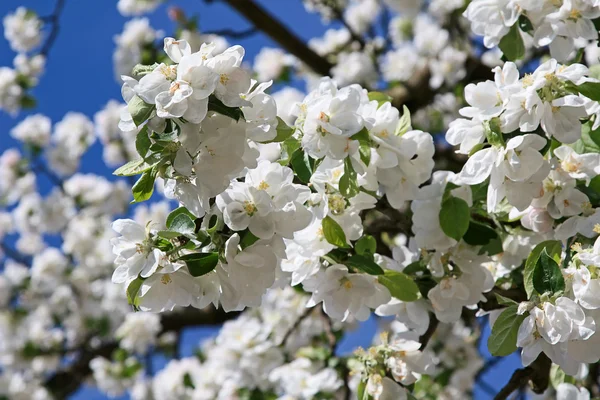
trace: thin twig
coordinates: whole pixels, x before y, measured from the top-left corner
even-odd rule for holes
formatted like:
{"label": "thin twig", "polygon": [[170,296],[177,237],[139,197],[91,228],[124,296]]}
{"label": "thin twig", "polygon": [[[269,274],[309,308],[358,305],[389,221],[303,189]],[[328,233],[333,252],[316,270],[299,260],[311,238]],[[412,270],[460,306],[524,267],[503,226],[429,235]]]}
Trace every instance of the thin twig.
{"label": "thin twig", "polygon": [[229,5],[248,20],[256,27],[282,46],[286,50],[295,56],[310,68],[318,74],[326,76],[332,67],[331,63],[308,47],[306,43],[261,6],[253,0],[222,0]]}
{"label": "thin twig", "polygon": [[43,20],[51,24],[52,28],[42,48],[39,53],[46,58],[55,41],[58,35],[60,28],[60,16],[64,8],[65,0],[57,0],[53,13],[49,16],[43,18]]}
{"label": "thin twig", "polygon": [[430,323],[428,328],[426,332],[419,338],[419,342],[421,343],[421,347],[420,348],[421,350],[425,349],[428,343],[435,332],[439,324],[439,321],[432,315],[430,315]]}
{"label": "thin twig", "polygon": [[302,322],[304,320],[312,313],[313,309],[314,308],[306,308],[302,314],[298,317],[294,323],[286,332],[282,338],[280,344],[284,345],[292,334],[299,326]]}
{"label": "thin twig", "polygon": [[259,31],[256,27],[252,27],[241,31],[235,31],[231,29],[224,29],[205,32],[203,34],[208,34],[221,36],[238,39],[245,38],[255,34]]}

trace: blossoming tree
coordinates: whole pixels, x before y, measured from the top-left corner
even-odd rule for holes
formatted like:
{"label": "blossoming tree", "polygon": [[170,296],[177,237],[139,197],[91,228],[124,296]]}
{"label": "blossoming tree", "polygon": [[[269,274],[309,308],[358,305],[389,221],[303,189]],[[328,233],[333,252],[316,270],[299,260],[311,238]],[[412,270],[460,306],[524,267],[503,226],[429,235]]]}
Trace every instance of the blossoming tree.
{"label": "blossoming tree", "polygon": [[[168,12],[179,28],[166,38],[139,15],[155,11],[161,0],[118,0],[118,12],[133,17],[115,39],[114,67],[124,101],[110,101],[93,119],[72,111],[55,125],[43,114],[28,115],[9,132],[23,144],[0,155],[0,232],[3,267],[0,277],[0,399],[66,399],[86,381],[112,397],[129,392],[132,399],[465,399],[477,388],[500,400],[529,391],[562,400],[600,397],[600,48],[600,0],[303,0],[307,12],[318,13],[331,30],[305,43],[257,0],[221,0],[255,26],[247,31],[202,32],[184,10],[173,7]],[[58,32],[64,0],[56,0],[55,12],[46,18],[22,7],[4,17],[4,34],[16,54],[13,67],[0,67],[0,109],[15,116],[24,108],[39,107],[29,89],[37,85]],[[337,349],[343,335],[368,318],[378,318],[381,332],[369,348],[343,354]],[[186,327],[222,324],[220,332],[191,357],[178,356],[178,340]],[[97,138],[104,146],[103,160],[119,179],[78,172],[83,154]],[[500,360],[519,351],[523,367],[502,378],[503,388],[494,392],[481,376]],[[244,62],[245,48],[227,42],[258,33],[271,37],[281,48],[263,48],[252,62]],[[150,359],[158,352],[172,358],[163,370],[150,372]],[[43,176],[54,184],[49,194],[39,194],[36,179]]]}

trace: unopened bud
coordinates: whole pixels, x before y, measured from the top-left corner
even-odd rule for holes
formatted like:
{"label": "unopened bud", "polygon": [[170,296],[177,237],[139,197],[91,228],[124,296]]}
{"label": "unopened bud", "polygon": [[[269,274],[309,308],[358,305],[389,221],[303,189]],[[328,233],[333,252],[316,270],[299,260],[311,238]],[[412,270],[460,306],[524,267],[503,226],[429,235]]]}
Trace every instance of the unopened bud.
{"label": "unopened bud", "polygon": [[170,19],[175,22],[185,22],[185,14],[183,10],[179,7],[170,7],[167,12]]}
{"label": "unopened bud", "polygon": [[522,315],[529,311],[535,307],[535,305],[533,302],[527,301],[525,302],[521,302],[518,306],[517,313],[518,315]]}

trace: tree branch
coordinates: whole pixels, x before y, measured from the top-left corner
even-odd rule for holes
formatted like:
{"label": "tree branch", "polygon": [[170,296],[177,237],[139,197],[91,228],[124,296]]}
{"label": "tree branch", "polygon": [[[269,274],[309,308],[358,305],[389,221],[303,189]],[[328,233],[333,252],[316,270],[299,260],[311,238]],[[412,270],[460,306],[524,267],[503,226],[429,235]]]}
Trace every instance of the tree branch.
{"label": "tree branch", "polygon": [[539,357],[529,366],[525,368],[518,369],[514,372],[509,381],[494,398],[494,400],[506,400],[510,394],[524,387],[531,381],[533,391],[539,394],[544,392],[548,386],[549,382],[549,373],[552,362],[550,360],[545,354],[541,353]]}
{"label": "tree branch", "polygon": [[[79,351],[79,355],[74,361],[57,372],[46,381],[45,386],[57,399],[65,399],[77,390],[80,386],[92,372],[89,366],[90,361],[97,357],[110,358],[114,350],[118,348],[118,341],[110,341],[93,348],[86,343],[83,348]],[[178,332],[187,327],[205,325],[219,325],[228,320],[235,318],[239,313],[232,312],[228,314],[222,310],[211,307],[201,310],[188,307],[179,312],[162,315],[161,321],[162,329],[162,333],[172,331]]]}
{"label": "tree branch", "polygon": [[53,13],[49,16],[42,18],[45,21],[53,25],[49,35],[46,40],[42,48],[39,53],[40,54],[47,58],[48,54],[56,39],[58,35],[60,28],[59,19],[62,12],[64,8],[65,0],[57,0]]}
{"label": "tree branch", "polygon": [[430,315],[430,323],[428,328],[426,332],[419,338],[419,342],[421,343],[421,347],[420,348],[421,350],[425,349],[431,338],[435,332],[439,324],[439,322],[435,317],[434,315]]}
{"label": "tree branch", "polygon": [[261,6],[253,0],[222,0],[247,19],[259,30],[267,35],[282,46],[286,50],[295,56],[310,68],[317,73],[324,76],[328,75],[332,65],[324,58],[319,55],[307,46],[303,41],[284,25],[275,17],[269,13]]}
{"label": "tree branch", "polygon": [[221,36],[238,39],[247,37],[253,35],[259,31],[256,27],[252,27],[241,31],[235,31],[231,29],[224,29],[204,32],[204,34],[209,34]]}

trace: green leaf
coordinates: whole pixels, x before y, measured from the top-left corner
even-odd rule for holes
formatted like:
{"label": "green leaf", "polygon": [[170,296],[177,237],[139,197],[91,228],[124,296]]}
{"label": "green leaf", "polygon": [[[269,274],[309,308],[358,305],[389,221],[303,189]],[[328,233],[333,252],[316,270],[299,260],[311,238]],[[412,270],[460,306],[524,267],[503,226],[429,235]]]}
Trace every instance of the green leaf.
{"label": "green leaf", "polygon": [[450,197],[443,201],[439,215],[439,220],[441,228],[446,235],[458,241],[463,237],[468,230],[470,219],[470,212],[468,204],[462,199],[454,197]]}
{"label": "green leaf", "polygon": [[396,128],[395,133],[396,136],[400,136],[404,134],[411,129],[411,117],[409,109],[404,105],[403,108],[403,114],[399,121],[399,122]]}
{"label": "green leaf", "polygon": [[541,294],[548,292],[555,293],[565,290],[565,282],[560,268],[556,261],[548,254],[547,249],[544,249],[541,253],[533,273],[533,286],[536,291]]}
{"label": "green leaf", "polygon": [[188,216],[193,220],[195,220],[196,216],[191,213],[186,207],[179,207],[171,212],[167,217],[166,222],[166,227],[171,230],[171,227],[175,218],[176,217],[181,214],[184,214]]}
{"label": "green leaf", "polygon": [[389,270],[386,270],[383,275],[378,276],[378,282],[388,288],[392,296],[402,301],[409,302],[416,301],[419,297],[419,288],[412,278],[401,272]]}
{"label": "green leaf", "polygon": [[194,235],[196,226],[194,220],[190,216],[185,213],[180,213],[174,217],[171,221],[169,229],[172,231],[178,232],[185,235]]}
{"label": "green leaf", "polygon": [[513,306],[514,305],[518,306],[518,303],[515,301],[509,298],[503,296],[497,293],[495,293],[495,294],[498,304],[509,306]]}
{"label": "green leaf", "polygon": [[179,260],[185,261],[188,267],[189,272],[192,276],[197,277],[207,274],[215,269],[219,261],[219,256],[217,252],[213,252],[211,253],[197,253],[187,254],[179,258]]}
{"label": "green leaf", "polygon": [[582,84],[570,86],[570,89],[579,93],[595,101],[600,101],[600,82],[586,82]]}
{"label": "green leaf", "polygon": [[345,234],[343,230],[339,224],[335,220],[329,216],[326,216],[322,222],[323,233],[326,240],[330,243],[338,247],[348,247]]}
{"label": "green leaf", "polygon": [[282,153],[278,162],[283,166],[287,166],[291,161],[291,157],[296,150],[300,148],[300,141],[292,136],[281,143],[281,147]]}
{"label": "green leaf", "polygon": [[148,129],[145,125],[138,133],[136,136],[135,146],[138,153],[144,160],[148,154],[148,152],[152,143],[148,135]]}
{"label": "green leaf", "polygon": [[471,221],[467,231],[463,237],[463,240],[467,243],[474,246],[479,245],[487,245],[493,238],[498,238],[498,234],[495,230],[488,226],[484,224],[475,221]]}
{"label": "green leaf", "polygon": [[243,118],[243,113],[239,107],[229,107],[225,105],[214,95],[210,95],[208,103],[208,111],[213,111],[218,113],[229,117],[237,121],[241,118]]}
{"label": "green leaf", "polygon": [[172,239],[180,236],[182,235],[178,232],[169,230],[161,230],[157,232],[158,237],[159,236],[168,239]]}
{"label": "green leaf", "polygon": [[564,371],[557,365],[556,364],[552,364],[550,371],[550,384],[551,382],[553,388],[556,389],[560,384],[564,383],[566,375]]}
{"label": "green leaf", "polygon": [[371,275],[384,275],[384,270],[374,261],[372,256],[367,256],[356,254],[349,258],[346,262],[347,265]]}
{"label": "green leaf", "polygon": [[505,143],[501,129],[499,117],[494,117],[489,121],[485,121],[484,126],[485,134],[488,142],[494,146],[504,146]]}
{"label": "green leaf", "polygon": [[527,17],[523,14],[521,14],[518,20],[519,27],[523,32],[527,32],[528,33],[533,31],[533,26],[531,22],[528,17]]}
{"label": "green leaf", "polygon": [[534,291],[533,278],[534,271],[543,250],[546,250],[549,255],[560,258],[562,247],[560,241],[550,240],[539,243],[531,252],[526,261],[523,273],[523,280],[528,299],[531,298]]}
{"label": "green leaf", "polygon": [[250,246],[260,239],[257,237],[248,230],[247,231],[244,235],[240,243],[240,248],[244,249]]}
{"label": "green leaf", "polygon": [[154,168],[144,172],[132,188],[133,199],[132,203],[142,202],[149,199],[153,195],[154,185],[156,174]]}
{"label": "green leaf", "polygon": [[312,169],[310,161],[310,157],[299,147],[293,154],[290,161],[292,168],[302,183],[308,183],[312,175]]}
{"label": "green leaf", "polygon": [[360,189],[357,180],[357,175],[352,165],[350,157],[346,157],[344,160],[344,173],[340,179],[339,184],[339,189],[341,194],[348,198],[354,197],[359,193]]}
{"label": "green leaf", "polygon": [[376,239],[372,236],[368,235],[363,235],[355,244],[355,250],[357,254],[361,255],[370,254],[375,254],[377,245]]}
{"label": "green leaf", "polygon": [[368,142],[370,141],[370,137],[368,132],[366,128],[362,128],[360,131],[350,137],[353,140],[364,141]]}
{"label": "green leaf", "polygon": [[592,124],[590,121],[582,125],[582,135],[580,139],[572,145],[573,149],[578,153],[582,154],[587,153],[600,153],[600,128],[596,130],[591,130]]}
{"label": "green leaf", "polygon": [[366,389],[366,382],[361,380],[357,388],[357,400],[368,400],[370,399],[370,395],[368,393]]}
{"label": "green leaf", "polygon": [[517,315],[518,305],[513,305],[506,308],[497,318],[493,326],[492,331],[487,343],[490,353],[495,356],[507,356],[516,351],[517,347],[516,345],[518,330],[521,324],[526,317],[525,315]]}
{"label": "green leaf", "polygon": [[506,35],[501,39],[499,43],[499,47],[502,52],[507,59],[511,61],[515,61],[522,58],[525,53],[525,48],[523,40],[519,29],[518,24],[514,24]]}
{"label": "green leaf", "polygon": [[143,278],[139,277],[136,278],[136,279],[131,282],[128,286],[126,291],[127,295],[128,303],[136,307],[139,305],[138,296],[137,296],[140,288],[144,280]]}
{"label": "green leaf", "polygon": [[295,130],[287,125],[280,117],[277,117],[278,123],[276,130],[277,130],[277,133],[275,138],[271,140],[263,142],[261,143],[266,143],[283,142],[292,136]]}
{"label": "green leaf", "polygon": [[371,157],[371,147],[369,143],[365,141],[359,141],[359,153],[361,161],[368,167],[370,163]]}
{"label": "green leaf", "polygon": [[134,96],[128,103],[128,110],[131,115],[134,122],[136,126],[142,125],[145,121],[149,119],[151,115],[155,108],[155,106],[147,103],[138,96]]}
{"label": "green leaf", "polygon": [[368,93],[368,97],[369,101],[377,101],[380,108],[384,103],[388,102],[392,102],[392,97],[384,93],[380,92],[373,91]]}
{"label": "green leaf", "polygon": [[188,373],[186,373],[183,378],[183,381],[184,387],[195,389],[195,386],[192,379],[190,374]]}
{"label": "green leaf", "polygon": [[132,176],[140,174],[152,168],[152,165],[148,164],[142,159],[135,160],[130,161],[113,172],[114,175],[121,176]]}

